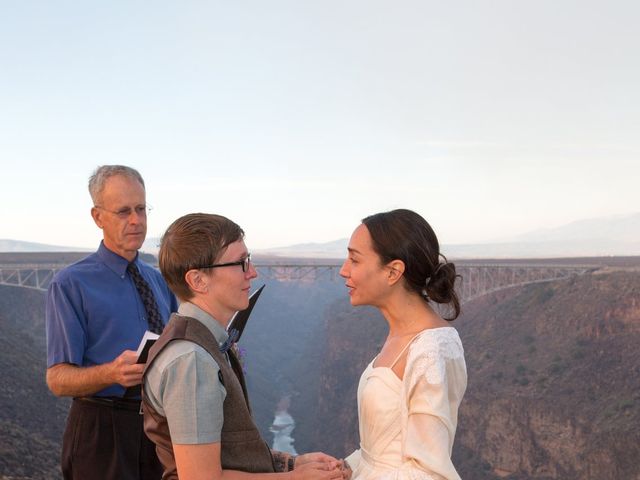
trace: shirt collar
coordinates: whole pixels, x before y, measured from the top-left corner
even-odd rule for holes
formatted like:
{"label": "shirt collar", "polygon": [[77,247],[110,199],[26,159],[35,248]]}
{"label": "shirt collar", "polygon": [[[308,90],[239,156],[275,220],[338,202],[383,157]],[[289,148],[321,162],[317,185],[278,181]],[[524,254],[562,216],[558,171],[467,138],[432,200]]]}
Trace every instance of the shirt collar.
{"label": "shirt collar", "polygon": [[228,339],[228,335],[224,327],[210,315],[193,303],[187,302],[182,302],[178,308],[178,314],[184,316],[193,318],[199,321],[207,327],[215,337],[220,346]]}
{"label": "shirt collar", "polygon": [[[100,246],[97,253],[106,266],[123,279],[126,272],[129,261],[109,249],[104,245],[104,241],[101,241]],[[136,256],[133,261],[134,264],[138,262],[139,255],[136,251]]]}

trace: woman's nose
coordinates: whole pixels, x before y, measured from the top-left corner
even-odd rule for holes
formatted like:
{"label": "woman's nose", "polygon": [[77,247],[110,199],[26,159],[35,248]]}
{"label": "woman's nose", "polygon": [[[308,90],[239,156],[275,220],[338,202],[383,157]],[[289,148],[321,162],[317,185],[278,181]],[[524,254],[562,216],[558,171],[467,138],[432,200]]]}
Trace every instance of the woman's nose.
{"label": "woman's nose", "polygon": [[344,278],[347,278],[349,275],[347,265],[347,260],[345,260],[342,265],[339,271],[339,275]]}

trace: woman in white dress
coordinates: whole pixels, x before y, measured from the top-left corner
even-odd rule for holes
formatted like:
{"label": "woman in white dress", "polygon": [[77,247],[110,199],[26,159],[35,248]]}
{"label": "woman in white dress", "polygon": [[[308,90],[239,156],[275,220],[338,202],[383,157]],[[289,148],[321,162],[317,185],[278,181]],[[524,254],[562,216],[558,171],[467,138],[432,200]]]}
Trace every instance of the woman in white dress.
{"label": "woman in white dress", "polygon": [[[358,389],[360,448],[346,459],[353,471],[352,480],[446,480],[461,479],[450,461],[460,403],[466,388],[467,379],[463,348],[456,330],[447,323],[459,316],[460,308],[454,285],[457,276],[455,266],[440,255],[437,237],[427,222],[419,215],[409,210],[395,210],[369,216],[353,231],[348,248],[348,256],[339,272],[346,280],[352,306],[371,305],[379,309],[389,324],[389,333],[381,350],[363,372]],[[451,316],[445,319],[433,308],[433,303],[448,305]]]}

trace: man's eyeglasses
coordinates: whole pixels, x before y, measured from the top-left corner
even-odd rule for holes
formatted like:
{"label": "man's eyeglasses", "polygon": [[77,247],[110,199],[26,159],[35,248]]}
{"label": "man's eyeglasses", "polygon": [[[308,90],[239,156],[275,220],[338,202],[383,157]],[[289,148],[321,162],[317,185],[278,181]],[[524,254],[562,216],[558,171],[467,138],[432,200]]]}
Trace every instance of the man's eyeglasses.
{"label": "man's eyeglasses", "polygon": [[116,215],[119,219],[127,219],[134,212],[139,216],[146,216],[153,208],[149,205],[139,205],[133,208],[129,207],[124,207],[118,210],[110,210],[96,204],[94,207]]}
{"label": "man's eyeglasses", "polygon": [[251,254],[249,254],[243,259],[238,261],[226,263],[207,265],[206,266],[194,267],[197,269],[202,269],[222,267],[235,266],[242,266],[242,271],[246,273],[249,269],[249,266],[251,262]]}

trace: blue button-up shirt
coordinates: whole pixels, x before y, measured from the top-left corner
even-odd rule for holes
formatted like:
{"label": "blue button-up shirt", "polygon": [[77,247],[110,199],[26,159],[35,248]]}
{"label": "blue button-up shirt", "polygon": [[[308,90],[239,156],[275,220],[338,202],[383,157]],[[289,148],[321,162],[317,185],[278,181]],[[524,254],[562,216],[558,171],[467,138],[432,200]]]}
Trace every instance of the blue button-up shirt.
{"label": "blue button-up shirt", "polygon": [[[62,270],[55,275],[48,289],[46,303],[47,367],[60,363],[66,363],[87,367],[111,362],[125,350],[136,350],[141,339],[148,327],[145,308],[133,282],[127,271],[128,260],[112,252],[102,242],[97,252]],[[168,321],[170,313],[177,310],[177,302],[159,272],[136,257],[135,262],[153,292],[164,324]],[[124,387],[116,384],[96,393],[101,396],[121,396],[125,391]]]}

